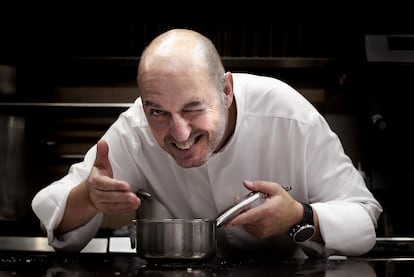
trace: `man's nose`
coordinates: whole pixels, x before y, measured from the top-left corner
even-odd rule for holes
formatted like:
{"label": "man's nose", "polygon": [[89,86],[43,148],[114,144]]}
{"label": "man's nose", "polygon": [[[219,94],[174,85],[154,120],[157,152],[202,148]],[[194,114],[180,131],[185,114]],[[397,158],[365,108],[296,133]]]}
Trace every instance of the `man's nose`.
{"label": "man's nose", "polygon": [[180,115],[173,115],[170,124],[170,133],[174,138],[177,142],[182,142],[186,141],[189,137],[191,132],[191,126],[187,120]]}

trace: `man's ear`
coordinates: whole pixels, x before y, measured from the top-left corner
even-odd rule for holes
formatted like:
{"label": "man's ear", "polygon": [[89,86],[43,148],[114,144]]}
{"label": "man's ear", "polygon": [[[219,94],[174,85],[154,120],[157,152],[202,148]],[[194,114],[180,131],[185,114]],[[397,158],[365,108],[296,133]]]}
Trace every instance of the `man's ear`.
{"label": "man's ear", "polygon": [[223,87],[224,99],[224,103],[227,109],[228,108],[231,106],[231,105],[233,101],[233,80],[232,75],[230,72],[226,72],[225,75]]}

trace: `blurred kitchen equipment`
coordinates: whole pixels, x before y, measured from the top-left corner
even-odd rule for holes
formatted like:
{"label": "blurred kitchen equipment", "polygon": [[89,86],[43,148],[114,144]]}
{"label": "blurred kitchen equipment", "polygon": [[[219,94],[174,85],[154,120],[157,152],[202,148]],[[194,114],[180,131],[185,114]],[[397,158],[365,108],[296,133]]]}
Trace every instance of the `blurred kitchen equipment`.
{"label": "blurred kitchen equipment", "polygon": [[138,219],[133,221],[136,223],[136,246],[138,255],[142,258],[147,259],[159,259],[198,260],[211,258],[215,256],[217,250],[216,229],[224,225],[258,199],[263,195],[258,192],[251,192],[243,197],[240,201],[221,212],[215,219],[203,219],[199,218],[195,219]]}
{"label": "blurred kitchen equipment", "polygon": [[0,94],[8,95],[16,93],[16,68],[12,66],[0,64]]}
{"label": "blurred kitchen equipment", "polygon": [[5,115],[0,115],[0,201],[0,220],[17,220],[23,217],[23,216],[29,207],[28,191],[26,181],[27,176],[26,171],[25,131],[25,119],[21,117]]}

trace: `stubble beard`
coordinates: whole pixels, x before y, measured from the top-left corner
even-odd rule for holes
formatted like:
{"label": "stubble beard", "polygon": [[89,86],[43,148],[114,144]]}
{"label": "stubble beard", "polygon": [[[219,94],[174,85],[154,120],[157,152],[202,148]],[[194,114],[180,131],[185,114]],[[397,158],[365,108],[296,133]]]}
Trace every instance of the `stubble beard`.
{"label": "stubble beard", "polygon": [[[220,114],[219,119],[216,124],[217,127],[214,132],[210,133],[211,137],[207,132],[202,131],[202,137],[196,143],[195,147],[200,147],[200,141],[206,139],[208,142],[206,149],[202,152],[198,154],[196,153],[199,157],[196,159],[187,160],[189,159],[179,159],[176,157],[166,149],[167,147],[163,147],[166,152],[172,156],[177,164],[181,167],[185,168],[198,167],[204,165],[214,153],[220,149],[217,149],[222,141],[225,132],[226,124],[226,120],[225,111]],[[166,145],[171,143],[169,139],[164,140],[165,145]]]}

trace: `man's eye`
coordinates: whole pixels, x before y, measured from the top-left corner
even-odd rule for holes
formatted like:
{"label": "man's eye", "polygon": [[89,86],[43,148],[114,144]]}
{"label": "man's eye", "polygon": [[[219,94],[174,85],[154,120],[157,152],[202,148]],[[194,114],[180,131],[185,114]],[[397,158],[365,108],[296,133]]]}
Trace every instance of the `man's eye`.
{"label": "man's eye", "polygon": [[185,110],[186,113],[200,113],[204,111],[204,109],[194,109],[190,110]]}
{"label": "man's eye", "polygon": [[155,109],[150,109],[150,114],[154,116],[161,116],[165,115],[165,112],[161,110]]}

